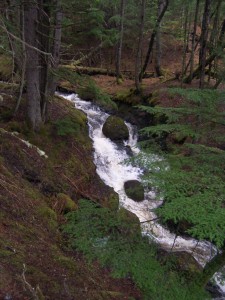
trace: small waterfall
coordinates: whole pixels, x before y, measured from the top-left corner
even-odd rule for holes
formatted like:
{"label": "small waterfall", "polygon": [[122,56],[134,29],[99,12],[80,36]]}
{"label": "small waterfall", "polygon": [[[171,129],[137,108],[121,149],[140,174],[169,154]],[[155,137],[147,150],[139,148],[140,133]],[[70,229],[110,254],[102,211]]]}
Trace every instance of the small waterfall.
{"label": "small waterfall", "polygon": [[[153,222],[148,222],[149,220],[158,219],[153,210],[163,202],[156,199],[156,195],[151,191],[145,191],[145,200],[141,202],[136,202],[129,198],[127,196],[124,190],[124,182],[132,179],[141,180],[143,172],[139,167],[134,166],[129,162],[127,162],[131,156],[126,149],[129,146],[133,155],[137,155],[140,151],[137,146],[137,130],[133,125],[126,123],[129,130],[130,136],[129,140],[119,145],[113,142],[102,134],[102,128],[105,121],[109,115],[90,102],[81,100],[76,94],[71,94],[63,97],[75,103],[75,107],[86,113],[88,120],[89,132],[90,136],[93,141],[94,153],[94,162],[96,166],[98,175],[106,184],[114,189],[119,194],[120,205],[134,213],[138,216],[142,225],[142,229],[143,235],[147,235],[152,239],[160,244],[162,248],[175,251],[186,251],[192,254],[199,263],[203,266],[217,253],[216,247],[207,241],[198,241],[192,238],[184,238],[180,236],[175,237],[175,235],[155,221]],[[153,156],[147,158],[153,161],[158,158]]]}

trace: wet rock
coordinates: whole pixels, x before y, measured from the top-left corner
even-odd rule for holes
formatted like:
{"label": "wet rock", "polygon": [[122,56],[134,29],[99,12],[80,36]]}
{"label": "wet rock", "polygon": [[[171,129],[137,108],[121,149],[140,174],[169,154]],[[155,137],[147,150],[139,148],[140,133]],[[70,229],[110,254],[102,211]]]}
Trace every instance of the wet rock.
{"label": "wet rock", "polygon": [[128,197],[135,201],[139,202],[144,200],[144,189],[141,183],[137,180],[129,180],[124,183],[124,188],[126,193]]}
{"label": "wet rock", "polygon": [[190,253],[183,251],[179,252],[175,252],[172,254],[176,257],[177,261],[177,266],[182,270],[187,271],[191,273],[198,273],[202,272],[202,267],[197,261]]}
{"label": "wet rock", "polygon": [[123,233],[133,235],[141,235],[141,230],[139,218],[133,213],[122,207],[121,207],[118,212],[117,215],[118,215],[118,219],[120,222],[120,228],[122,232]]}
{"label": "wet rock", "polygon": [[129,132],[127,127],[124,121],[119,117],[113,116],[109,116],[103,126],[103,128],[102,130],[104,135],[114,141],[127,140],[129,137]]}
{"label": "wet rock", "polygon": [[193,274],[197,274],[202,272],[203,268],[193,256],[189,253],[185,251],[181,251],[171,252],[166,250],[162,248],[159,248],[157,252],[158,260],[162,262],[163,263],[169,259],[172,261],[174,266],[177,271],[180,271],[185,272],[187,278],[193,278]]}
{"label": "wet rock", "polygon": [[220,300],[225,299],[225,295],[221,289],[218,285],[211,283],[213,282],[208,282],[205,288],[211,295],[213,299],[219,299],[217,300],[222,299]]}

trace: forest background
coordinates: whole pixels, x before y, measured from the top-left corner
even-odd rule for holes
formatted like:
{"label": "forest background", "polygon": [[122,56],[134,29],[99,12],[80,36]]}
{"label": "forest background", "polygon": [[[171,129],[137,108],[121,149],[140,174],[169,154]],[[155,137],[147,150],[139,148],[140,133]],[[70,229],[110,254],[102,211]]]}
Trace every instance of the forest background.
{"label": "forest background", "polygon": [[[69,218],[66,229],[68,245],[89,255],[90,245],[84,249],[82,228],[91,235],[101,236],[107,232],[114,232],[111,227],[117,228],[109,253],[103,259],[103,264],[115,270],[116,275],[131,277],[147,299],[180,299],[182,293],[185,299],[205,297],[203,289],[214,273],[224,265],[224,236],[225,232],[224,187],[224,60],[225,4],[223,0],[174,1],[170,0],[146,1],[65,1],[29,1],[12,0],[1,2],[0,37],[1,53],[0,59],[1,91],[1,144],[3,192],[1,197],[3,227],[6,232],[13,207],[9,199],[14,199],[16,186],[22,184],[18,178],[12,179],[12,170],[35,188],[33,199],[41,198],[42,210],[38,202],[35,211],[40,219],[53,219],[54,223],[47,226],[52,227],[43,233],[45,239],[55,231],[61,236],[61,224],[65,222],[66,200],[59,200],[63,193],[78,205],[80,197],[96,201],[102,206],[103,212],[109,201],[102,191],[98,196],[84,170],[80,171],[85,177],[84,181],[72,174],[72,168],[83,169],[81,162],[79,168],[73,157],[67,171],[60,169],[67,181],[64,186],[53,180],[57,156],[65,159],[65,154],[69,149],[73,135],[77,138],[75,147],[84,147],[91,158],[91,147],[85,139],[85,120],[78,112],[68,113],[69,109],[61,116],[57,109],[62,103],[54,97],[55,87],[64,91],[76,91],[83,99],[92,100],[108,111],[130,119],[124,112],[132,107],[133,120],[140,126],[144,150],[160,153],[171,166],[169,173],[163,165],[164,161],[159,162],[161,172],[148,173],[149,182],[153,183],[167,200],[157,211],[160,220],[176,232],[191,235],[198,239],[206,239],[212,242],[221,250],[204,269],[193,274],[170,265],[170,260],[160,261],[153,245],[148,264],[154,266],[142,274],[145,263],[138,260],[148,252],[146,242],[129,236],[128,242],[122,234],[126,246],[122,257],[132,257],[130,264],[121,260],[121,266],[116,270],[117,263],[111,260],[121,241],[121,232],[124,225],[113,215],[109,225],[95,206],[82,204]],[[2,247],[6,266],[9,266],[10,249],[20,248],[21,257],[17,258],[4,274],[2,289],[5,298],[9,290],[12,295],[29,295],[40,298],[47,293],[52,297],[56,294],[62,281],[60,277],[60,262],[55,280],[59,286],[47,292],[45,283],[54,275],[47,274],[48,280],[41,276],[37,270],[46,273],[42,262],[39,266],[33,256],[29,261],[15,236],[27,236],[27,245],[31,237],[23,232],[25,219],[18,217],[23,201],[28,209],[22,212],[26,216],[30,215],[29,199],[32,198],[29,191],[27,197],[15,201],[16,208],[14,224],[19,221],[21,232],[12,234],[9,247],[4,236]],[[15,154],[16,138],[7,133],[18,131],[22,138],[27,138],[50,154],[48,166],[41,166],[46,170],[39,173],[21,153]],[[79,215],[89,217],[90,211],[104,226],[97,233],[89,232]],[[68,285],[64,283],[64,297],[68,298],[76,292],[72,290],[72,274],[67,274],[70,278]],[[90,297],[97,300],[102,291],[109,288],[105,286],[99,289],[91,287]],[[36,269],[25,276],[25,261]],[[172,289],[164,288],[165,278],[162,274],[167,274]],[[64,251],[63,262],[69,254],[60,246],[54,253]],[[163,291],[155,288],[155,282],[160,278]],[[53,250],[47,250],[54,266]],[[119,292],[118,299],[127,293],[123,290]],[[98,252],[92,259],[100,259]],[[107,293],[109,299],[117,295]],[[98,225],[90,224],[94,228],[99,229]],[[141,246],[136,248],[132,246],[136,243]],[[83,276],[87,280],[88,270]],[[139,121],[144,115],[144,122]],[[53,239],[52,244],[59,243]],[[137,162],[143,164],[141,158]],[[153,167],[144,165],[149,169]]]}

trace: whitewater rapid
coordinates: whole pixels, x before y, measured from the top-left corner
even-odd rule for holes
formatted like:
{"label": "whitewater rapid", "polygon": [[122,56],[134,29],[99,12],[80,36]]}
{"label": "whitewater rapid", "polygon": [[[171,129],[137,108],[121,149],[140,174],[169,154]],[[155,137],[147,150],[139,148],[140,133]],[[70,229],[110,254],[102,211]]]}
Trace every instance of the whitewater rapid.
{"label": "whitewater rapid", "polygon": [[[154,192],[145,190],[145,200],[141,202],[136,202],[127,197],[124,188],[124,182],[130,180],[142,180],[143,170],[137,166],[132,165],[129,159],[133,155],[137,155],[140,151],[137,146],[137,131],[135,127],[126,122],[130,134],[129,140],[119,145],[106,138],[102,132],[103,125],[109,115],[96,106],[89,102],[81,100],[75,93],[69,95],[63,95],[63,97],[73,102],[77,108],[86,113],[88,119],[89,135],[93,141],[94,155],[94,162],[96,166],[96,170],[101,179],[109,186],[113,188],[118,193],[119,197],[120,205],[137,215],[141,223],[143,234],[148,236],[152,239],[160,244],[165,250],[182,251],[186,251],[192,254],[199,263],[203,266],[216,254],[217,250],[212,244],[206,241],[198,241],[192,238],[184,238],[180,236],[176,236],[156,221],[157,217],[153,210],[163,203],[162,201],[156,200],[156,196]],[[158,158],[153,156],[144,158],[153,161]],[[130,148],[132,153],[130,156]]]}

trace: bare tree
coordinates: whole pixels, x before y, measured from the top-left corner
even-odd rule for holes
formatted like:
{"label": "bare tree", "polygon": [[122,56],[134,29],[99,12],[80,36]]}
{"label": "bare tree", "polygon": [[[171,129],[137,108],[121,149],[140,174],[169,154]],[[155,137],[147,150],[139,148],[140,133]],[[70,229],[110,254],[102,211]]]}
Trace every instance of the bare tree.
{"label": "bare tree", "polygon": [[151,53],[153,49],[155,39],[158,29],[160,23],[168,7],[169,1],[170,0],[163,0],[164,2],[163,9],[161,13],[158,17],[150,39],[148,48],[144,64],[142,69],[139,75],[140,81],[141,81],[146,70],[149,62]]}

